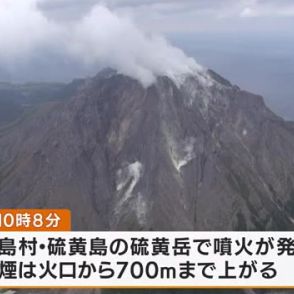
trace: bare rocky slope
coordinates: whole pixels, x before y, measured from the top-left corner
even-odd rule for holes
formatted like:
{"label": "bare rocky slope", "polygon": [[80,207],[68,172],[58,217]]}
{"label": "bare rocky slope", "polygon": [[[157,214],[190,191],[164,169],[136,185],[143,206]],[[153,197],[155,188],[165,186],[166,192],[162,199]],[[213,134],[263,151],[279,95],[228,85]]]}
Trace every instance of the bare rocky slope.
{"label": "bare rocky slope", "polygon": [[233,85],[212,71],[208,71],[206,80],[198,76],[188,76],[176,83],[167,77],[159,77],[153,86],[145,88],[137,81],[110,70],[99,72],[96,77],[86,80],[69,100],[48,103],[17,126],[0,132],[0,207],[66,207],[72,210],[74,230],[285,230],[292,230],[294,226],[294,125],[273,114],[265,105],[262,97],[246,92]]}
{"label": "bare rocky slope", "polygon": [[292,229],[294,225],[294,128],[292,123],[286,122],[272,113],[264,104],[262,97],[241,90],[210,71],[211,84],[194,76],[187,77],[179,87],[167,77],[160,77],[155,84],[146,89],[135,80],[108,70],[85,82],[70,100],[48,104],[15,128],[0,134],[0,207],[69,207],[73,213],[74,229],[93,230],[125,229],[136,230],[240,230]]}

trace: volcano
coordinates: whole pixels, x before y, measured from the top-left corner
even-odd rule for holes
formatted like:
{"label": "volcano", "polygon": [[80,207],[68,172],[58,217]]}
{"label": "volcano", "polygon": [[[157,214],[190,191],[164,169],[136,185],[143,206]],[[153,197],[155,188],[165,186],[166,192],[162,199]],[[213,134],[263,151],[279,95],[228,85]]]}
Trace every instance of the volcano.
{"label": "volcano", "polygon": [[294,226],[294,124],[283,120],[267,108],[262,97],[240,89],[211,70],[207,70],[204,75],[185,75],[176,80],[165,76],[159,76],[154,84],[146,88],[136,80],[108,69],[82,83],[70,99],[45,104],[39,109],[12,128],[0,130],[0,206],[10,208],[68,208],[72,210],[73,229],[78,230],[292,230]]}

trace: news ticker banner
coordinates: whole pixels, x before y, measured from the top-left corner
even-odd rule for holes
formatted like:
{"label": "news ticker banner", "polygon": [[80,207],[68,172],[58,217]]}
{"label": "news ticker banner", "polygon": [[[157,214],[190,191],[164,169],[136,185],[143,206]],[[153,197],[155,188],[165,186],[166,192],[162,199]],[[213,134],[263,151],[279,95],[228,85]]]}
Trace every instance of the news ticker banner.
{"label": "news ticker banner", "polygon": [[202,288],[228,287],[277,288],[294,288],[294,275],[292,267],[294,263],[294,232],[133,232],[71,232],[71,212],[66,209],[0,209],[0,288],[11,288],[94,287],[106,288],[119,287],[139,287],[149,288],[153,287]]}
{"label": "news ticker banner", "polygon": [[294,232],[137,232],[31,232],[0,232],[0,288],[32,287],[110,287],[179,287],[253,287],[294,287]]}

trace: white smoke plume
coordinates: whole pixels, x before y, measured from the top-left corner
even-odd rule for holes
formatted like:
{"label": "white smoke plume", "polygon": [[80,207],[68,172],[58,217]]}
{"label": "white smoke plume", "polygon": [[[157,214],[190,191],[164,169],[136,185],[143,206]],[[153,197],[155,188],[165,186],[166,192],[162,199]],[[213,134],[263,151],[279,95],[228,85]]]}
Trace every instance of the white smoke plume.
{"label": "white smoke plume", "polygon": [[143,33],[129,18],[118,15],[101,4],[95,5],[89,13],[80,19],[69,22],[64,22],[48,19],[38,5],[43,0],[0,0],[0,34],[1,38],[0,49],[0,67],[4,65],[15,65],[17,61],[31,62],[36,52],[40,53],[42,50],[58,52],[62,55],[70,56],[79,62],[92,66],[97,64],[97,67],[108,66],[114,68],[120,72],[137,79],[145,86],[152,84],[158,75],[166,75],[174,79],[184,74],[190,74],[202,71],[201,66],[196,63],[194,59],[188,57],[179,49],[173,46],[161,36]]}

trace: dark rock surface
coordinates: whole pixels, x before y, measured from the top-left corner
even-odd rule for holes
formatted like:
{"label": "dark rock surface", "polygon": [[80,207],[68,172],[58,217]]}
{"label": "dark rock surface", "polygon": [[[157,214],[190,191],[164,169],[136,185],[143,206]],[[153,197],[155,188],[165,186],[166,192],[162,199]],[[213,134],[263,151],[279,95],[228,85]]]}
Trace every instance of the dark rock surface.
{"label": "dark rock surface", "polygon": [[292,229],[294,216],[294,186],[293,170],[294,130],[293,125],[274,115],[265,105],[262,98],[239,89],[227,83],[214,82],[209,86],[195,77],[188,77],[179,88],[168,77],[160,77],[155,85],[145,89],[136,81],[124,76],[107,72],[85,82],[70,101],[58,102],[47,105],[16,127],[1,135],[0,140],[0,203],[2,207],[69,207],[73,212],[74,228],[88,230],[116,229],[177,230],[241,230]]}
{"label": "dark rock surface", "polygon": [[210,78],[206,81],[197,76],[187,77],[178,85],[167,77],[159,77],[156,83],[146,89],[137,81],[109,70],[83,82],[71,99],[43,105],[41,109],[8,131],[0,131],[0,207],[63,207],[72,209],[74,230],[292,230],[294,226],[294,125],[273,114],[265,105],[262,97],[241,90],[213,72],[209,72]]}

